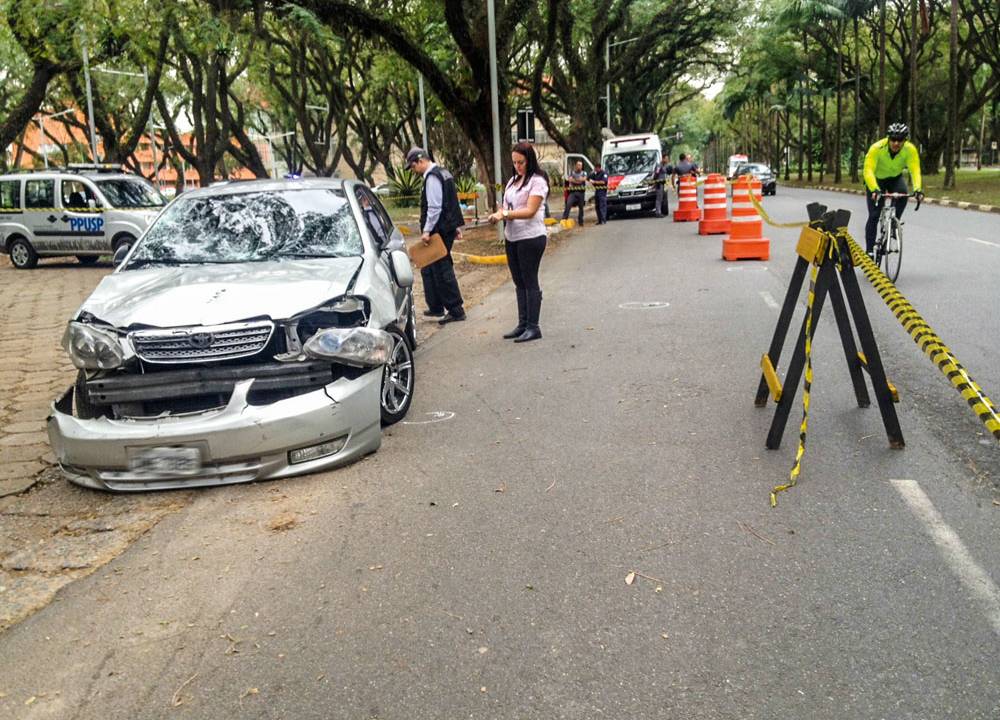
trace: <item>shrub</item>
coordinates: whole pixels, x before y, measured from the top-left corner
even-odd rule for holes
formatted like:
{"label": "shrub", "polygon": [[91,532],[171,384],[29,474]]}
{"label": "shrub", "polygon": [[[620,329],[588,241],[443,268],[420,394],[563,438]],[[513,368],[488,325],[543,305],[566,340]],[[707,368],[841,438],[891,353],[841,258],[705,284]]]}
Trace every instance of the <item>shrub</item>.
{"label": "shrub", "polygon": [[419,205],[419,200],[423,182],[423,178],[419,175],[406,168],[400,168],[395,171],[395,178],[389,182],[393,204],[399,207],[411,207]]}

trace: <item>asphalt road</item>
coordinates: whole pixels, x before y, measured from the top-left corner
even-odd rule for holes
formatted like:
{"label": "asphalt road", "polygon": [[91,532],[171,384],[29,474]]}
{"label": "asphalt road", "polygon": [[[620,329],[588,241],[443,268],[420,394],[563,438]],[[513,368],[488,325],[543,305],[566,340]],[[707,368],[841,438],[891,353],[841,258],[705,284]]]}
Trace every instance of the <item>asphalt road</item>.
{"label": "asphalt road", "polygon": [[[0,716],[20,718],[757,718],[997,718],[1000,714],[1000,556],[997,552],[999,450],[957,394],[917,348],[869,287],[864,293],[890,377],[903,395],[898,409],[907,447],[889,450],[877,408],[857,409],[830,311],[818,327],[808,443],[800,483],[769,508],[769,489],[788,477],[801,410],[796,406],[781,450],[767,451],[763,444],[773,410],[753,407],[760,356],[766,349],[794,262],[795,230],[769,229],[771,261],[727,263],[720,260],[721,236],[699,237],[694,224],[641,218],[590,229],[543,260],[543,341],[517,346],[499,338],[514,319],[509,285],[469,312],[469,321],[438,333],[418,352],[418,394],[407,423],[390,430],[379,453],[340,471],[295,480],[202,492],[190,508],[164,520],[113,563],[62,591],[55,603],[0,636]],[[989,394],[1000,393],[996,288],[1000,246],[995,217],[926,206],[908,217],[900,287]],[[857,211],[851,228],[860,239],[863,198],[782,188],[764,204],[780,220],[802,219],[809,199]]]}

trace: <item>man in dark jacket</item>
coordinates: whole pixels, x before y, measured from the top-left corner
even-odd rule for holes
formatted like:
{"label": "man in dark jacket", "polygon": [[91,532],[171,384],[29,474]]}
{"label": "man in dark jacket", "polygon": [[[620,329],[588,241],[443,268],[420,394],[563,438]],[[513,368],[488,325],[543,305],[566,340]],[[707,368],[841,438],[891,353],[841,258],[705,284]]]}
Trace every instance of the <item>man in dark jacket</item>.
{"label": "man in dark jacket", "polygon": [[464,223],[454,178],[447,170],[433,162],[424,148],[414,147],[407,152],[405,166],[424,177],[424,184],[421,195],[420,223],[422,232],[421,241],[428,244],[433,233],[440,234],[448,251],[446,256],[421,269],[425,298],[428,308],[423,314],[442,318],[438,321],[441,325],[466,319],[462,297],[454,271],[451,250],[459,229]]}
{"label": "man in dark jacket", "polygon": [[663,217],[669,214],[668,202],[666,194],[666,186],[670,179],[673,172],[673,168],[669,163],[669,156],[665,154],[661,158],[661,162],[654,169],[652,178],[655,188],[656,197],[655,201],[654,212],[656,217]]}
{"label": "man in dark jacket", "polygon": [[606,224],[608,216],[607,200],[608,182],[608,175],[599,164],[586,178],[591,182],[595,192],[594,196],[595,200],[595,209],[597,216],[597,225]]}

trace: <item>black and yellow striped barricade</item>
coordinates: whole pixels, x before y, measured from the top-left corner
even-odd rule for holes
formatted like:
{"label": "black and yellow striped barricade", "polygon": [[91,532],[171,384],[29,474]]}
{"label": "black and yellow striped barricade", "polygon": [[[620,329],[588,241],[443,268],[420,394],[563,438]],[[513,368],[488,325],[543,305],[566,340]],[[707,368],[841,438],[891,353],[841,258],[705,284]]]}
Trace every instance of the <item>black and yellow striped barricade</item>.
{"label": "black and yellow striped barricade", "polygon": [[[893,403],[898,398],[887,379],[855,273],[850,250],[843,231],[851,215],[846,209],[828,213],[825,206],[815,203],[808,206],[809,224],[803,228],[796,251],[798,258],[768,351],[761,358],[762,373],[755,399],[757,407],[765,407],[769,394],[777,404],[766,442],[768,449],[779,448],[799,382],[805,372],[803,387],[803,420],[800,427],[799,446],[788,484],[774,488],[777,493],[795,484],[805,446],[812,377],[811,352],[814,334],[826,297],[830,298],[858,405],[863,408],[871,405],[864,377],[864,370],[869,374],[891,448],[903,448],[905,444]],[[807,271],[811,265],[811,272],[806,312],[783,383],[778,376],[777,367],[793,314]],[[772,492],[772,505],[777,502]]]}

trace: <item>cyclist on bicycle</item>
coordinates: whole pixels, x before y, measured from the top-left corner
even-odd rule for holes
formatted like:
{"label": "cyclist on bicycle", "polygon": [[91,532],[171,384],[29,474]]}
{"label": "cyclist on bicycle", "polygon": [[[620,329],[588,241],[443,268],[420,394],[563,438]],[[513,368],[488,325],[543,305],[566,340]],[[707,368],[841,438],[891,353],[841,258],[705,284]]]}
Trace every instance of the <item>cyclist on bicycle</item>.
{"label": "cyclist on bicycle", "polygon": [[[863,174],[869,213],[865,229],[866,249],[869,255],[873,255],[880,213],[885,200],[882,196],[883,192],[907,194],[907,187],[902,175],[904,166],[908,169],[914,192],[919,201],[923,196],[919,154],[915,145],[907,140],[909,132],[908,127],[902,123],[892,123],[887,130],[887,137],[875,142],[869,149],[865,158]],[[901,218],[907,203],[907,198],[903,197],[896,200],[895,209],[897,218]]]}

